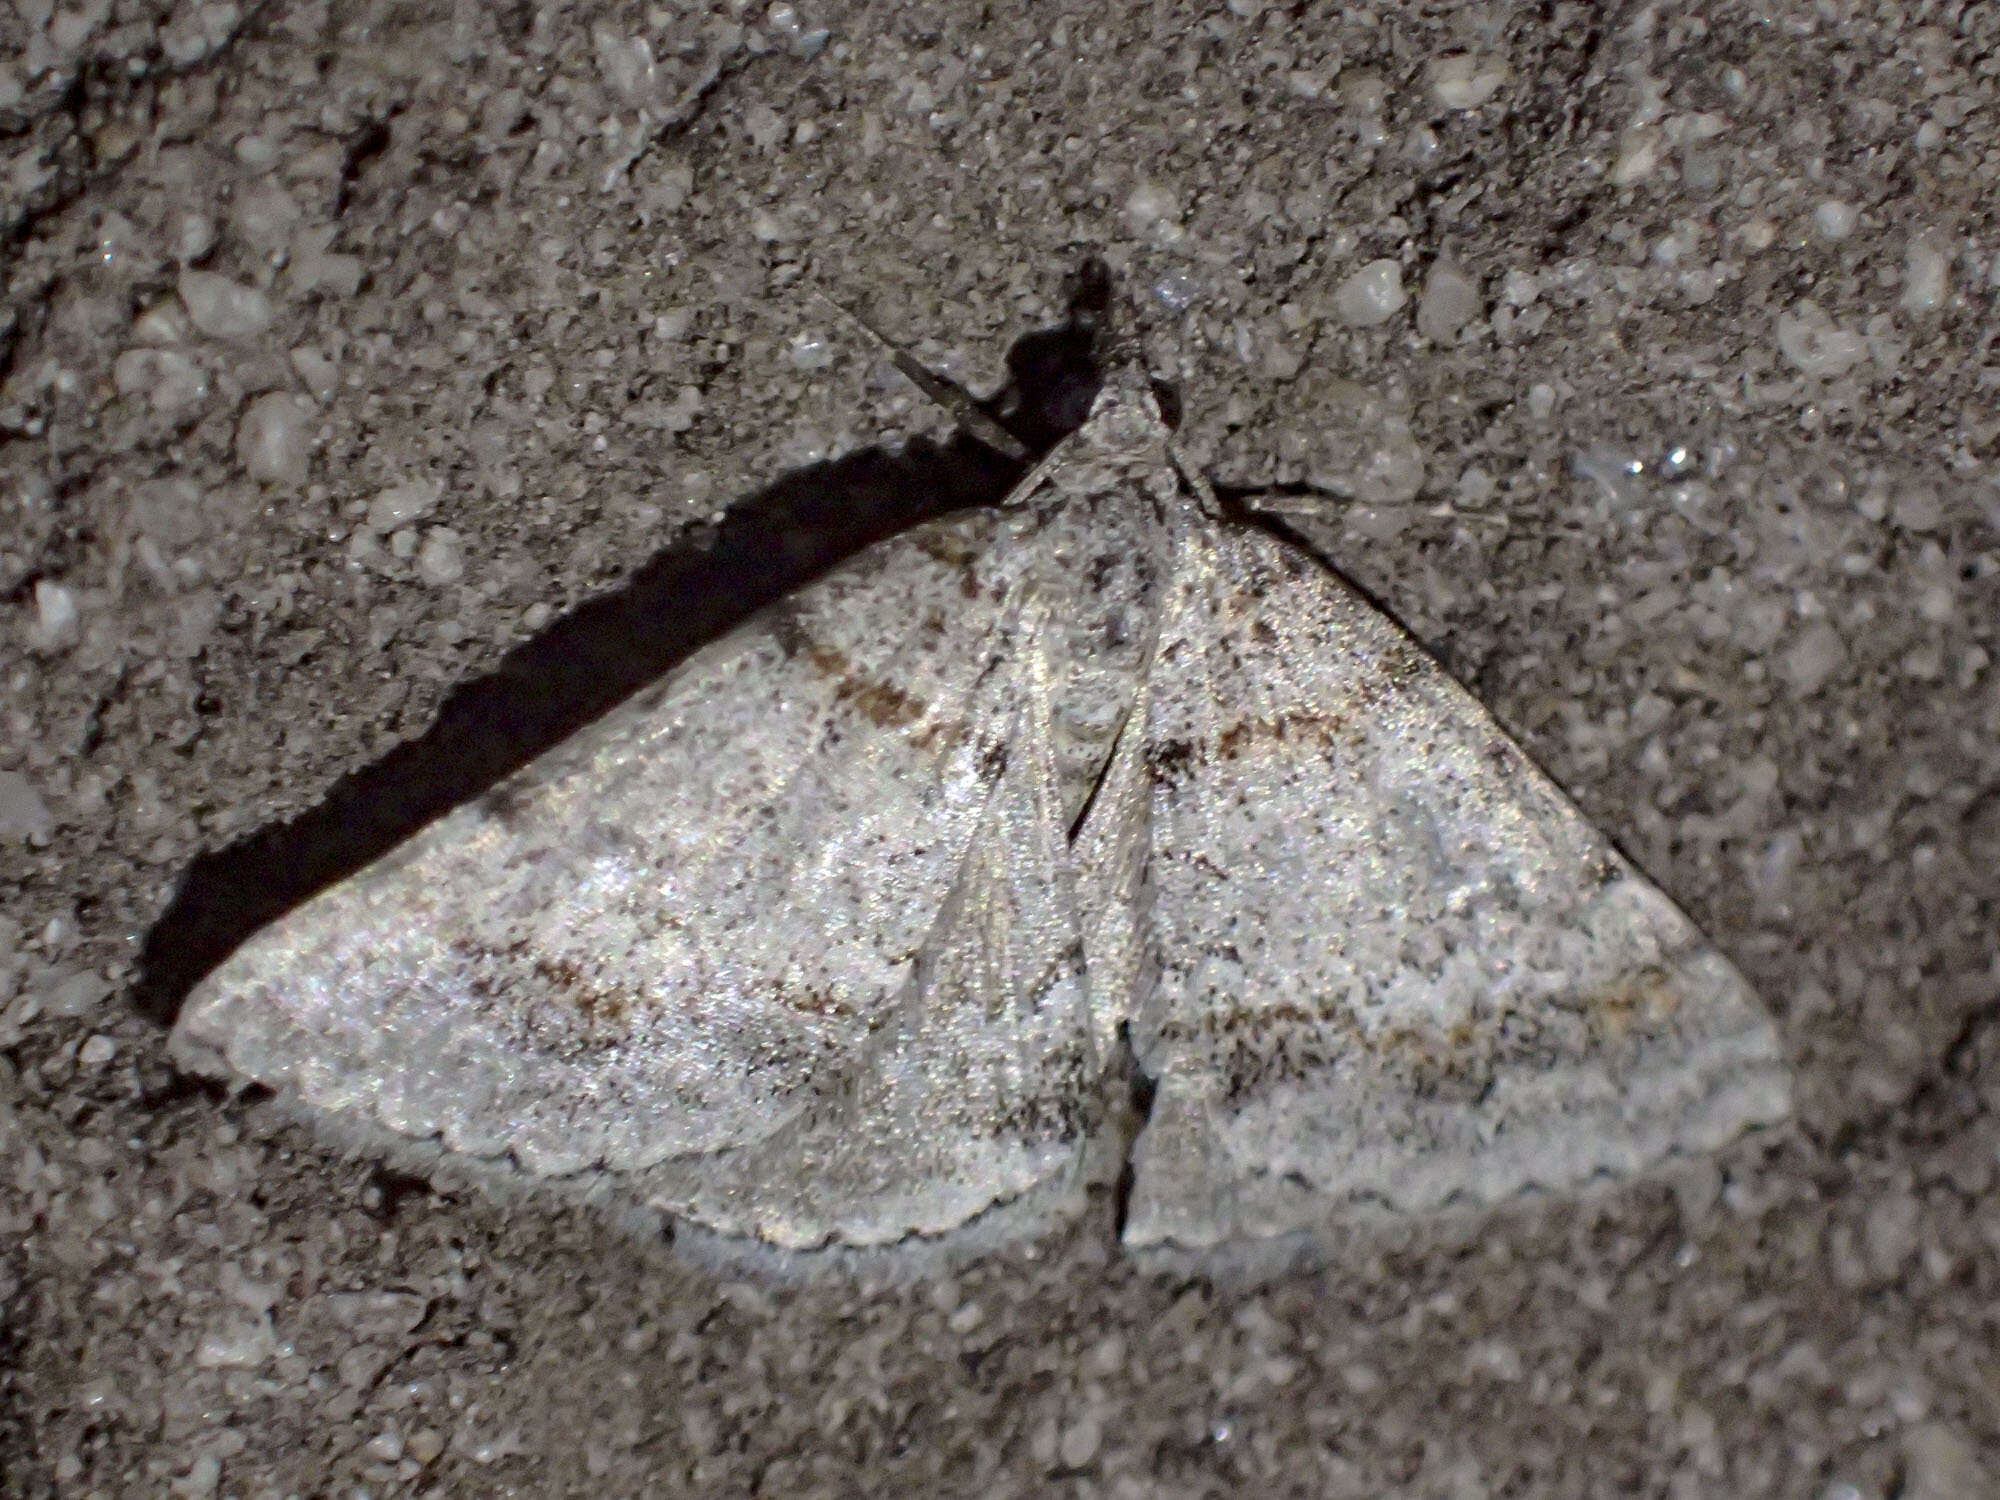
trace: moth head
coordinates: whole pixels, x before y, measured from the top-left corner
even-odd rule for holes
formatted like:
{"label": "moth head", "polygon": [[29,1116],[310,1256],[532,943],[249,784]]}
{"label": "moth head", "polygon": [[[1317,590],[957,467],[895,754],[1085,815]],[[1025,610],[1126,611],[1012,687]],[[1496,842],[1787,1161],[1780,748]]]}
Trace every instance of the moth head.
{"label": "moth head", "polygon": [[[1162,390],[1137,362],[1109,370],[1094,399],[1084,432],[1098,446],[1111,450],[1130,452],[1159,447],[1171,437],[1173,427],[1168,404],[1162,401]],[[1177,402],[1172,410],[1177,417]]]}
{"label": "moth head", "polygon": [[1174,385],[1157,375],[1132,307],[1114,294],[1110,270],[1095,257],[1085,263],[1074,280],[1070,300],[1072,324],[1087,331],[1100,381],[1090,414],[1091,424],[1110,426],[1136,421],[1159,441],[1178,429],[1182,405]]}

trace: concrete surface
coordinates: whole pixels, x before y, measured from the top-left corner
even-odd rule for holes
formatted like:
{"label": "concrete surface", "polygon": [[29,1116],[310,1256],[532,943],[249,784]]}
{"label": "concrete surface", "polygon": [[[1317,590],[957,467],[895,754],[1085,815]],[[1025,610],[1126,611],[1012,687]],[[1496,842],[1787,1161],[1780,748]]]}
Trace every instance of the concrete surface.
{"label": "concrete surface", "polygon": [[[2000,468],[1996,468],[2000,6],[1943,3],[946,6],[12,0],[0,27],[0,1203],[0,1492],[68,1496],[816,1495],[1974,1497],[2000,1481],[2000,967]],[[1276,487],[1307,529],[1466,679],[1601,824],[1732,952],[1776,1011],[1800,1075],[1800,1125],[1654,1183],[1474,1223],[1361,1237],[1258,1285],[1147,1273],[1108,1252],[1105,1218],[942,1275],[795,1285],[713,1273],[592,1218],[389,1174],[171,1074],[158,1021],[176,985],[251,921],[623,690],[818,556],[919,508],[988,497],[1006,472],[970,450],[892,446],[949,425],[809,292],[825,287],[978,392],[1001,389],[1016,339],[1061,325],[1068,276],[1101,254],[1202,459],[1225,482]],[[1052,338],[1016,351],[1017,395],[1049,426],[1075,401]]]}

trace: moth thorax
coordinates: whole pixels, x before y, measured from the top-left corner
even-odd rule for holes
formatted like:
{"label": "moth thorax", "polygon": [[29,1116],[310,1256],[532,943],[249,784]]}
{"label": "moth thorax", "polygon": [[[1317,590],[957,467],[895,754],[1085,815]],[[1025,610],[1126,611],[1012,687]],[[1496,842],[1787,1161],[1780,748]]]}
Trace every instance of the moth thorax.
{"label": "moth thorax", "polygon": [[1075,664],[1060,686],[1051,717],[1054,758],[1066,817],[1072,823],[1081,814],[1115,750],[1137,695],[1144,663],[1135,656],[1129,660],[1105,660]]}

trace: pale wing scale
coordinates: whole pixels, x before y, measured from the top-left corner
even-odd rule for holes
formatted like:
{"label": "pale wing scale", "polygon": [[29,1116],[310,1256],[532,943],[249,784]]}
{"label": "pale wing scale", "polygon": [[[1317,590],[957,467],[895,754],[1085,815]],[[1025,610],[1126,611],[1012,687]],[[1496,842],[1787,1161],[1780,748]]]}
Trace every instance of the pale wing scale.
{"label": "pale wing scale", "polygon": [[1197,1247],[1300,1230],[1361,1203],[1417,1212],[1638,1171],[1677,1151],[1705,1150],[1787,1111],[1787,1076],[1770,1021],[1733,967],[1587,823],[1465,690],[1378,611],[1305,553],[1251,527],[1221,526],[1189,505],[1148,695],[1147,754],[1154,781],[1148,919],[1161,977],[1132,1024],[1140,1066],[1158,1079],[1151,1119],[1136,1146],[1127,1242]]}
{"label": "pale wing scale", "polygon": [[478,1157],[510,1153],[535,1174],[640,1168],[674,1155],[742,1145],[770,1134],[810,1099],[814,1079],[862,1044],[900,996],[983,818],[1012,722],[1020,584],[1042,553],[1033,515],[986,512],[934,524],[880,546],[691,659],[652,689],[253,938],[191,994],[174,1034],[181,1057],[291,1092],[321,1111],[354,1114]]}
{"label": "pale wing scale", "polygon": [[1097,1110],[1101,1064],[1091,1039],[1083,959],[1050,722],[1050,684],[1041,647],[1046,620],[1032,617],[1008,680],[1013,713],[1006,762],[951,889],[907,979],[904,995],[873,1038],[844,1067],[837,1086],[818,1088],[814,1100],[771,1136],[749,1147],[664,1163],[639,1184],[651,1205],[726,1233],[797,1250],[836,1242],[866,1247],[946,1231],[1060,1178],[1077,1162]]}
{"label": "pale wing scale", "polygon": [[1150,832],[1151,787],[1144,756],[1148,688],[1142,680],[1111,759],[1095,791],[1072,846],[1081,927],[1088,968],[1093,1037],[1101,1055],[1114,1055],[1120,1026],[1129,1020],[1140,996],[1150,987],[1144,908]]}

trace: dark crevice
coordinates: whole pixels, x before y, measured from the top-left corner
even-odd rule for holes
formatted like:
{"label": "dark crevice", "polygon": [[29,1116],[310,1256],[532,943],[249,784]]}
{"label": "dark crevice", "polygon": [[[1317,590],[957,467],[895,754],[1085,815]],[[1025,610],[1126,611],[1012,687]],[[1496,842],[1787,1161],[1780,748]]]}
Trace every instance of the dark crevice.
{"label": "dark crevice", "polygon": [[384,1166],[371,1170],[363,1186],[359,1201],[363,1212],[379,1223],[387,1224],[395,1221],[406,1203],[429,1200],[437,1195],[437,1189],[429,1177]]}
{"label": "dark crevice", "polygon": [[1126,1108],[1119,1173],[1114,1188],[1114,1232],[1117,1239],[1123,1241],[1128,1221],[1132,1194],[1136,1184],[1134,1149],[1139,1137],[1149,1124],[1157,1093],[1158,1080],[1143,1070],[1131,1040],[1129,1022],[1120,1021],[1118,1029],[1119,1047],[1127,1089]]}
{"label": "dark crevice", "polygon": [[[141,946],[135,1000],[144,1013],[170,1024],[191,987],[255,931],[386,853],[428,823],[471,800],[620,703],[703,645],[878,541],[943,514],[1002,501],[1027,468],[962,435],[943,447],[920,441],[899,452],[880,448],[794,473],[731,508],[719,523],[696,528],[640,566],[622,587],[589,601],[504,657],[495,670],[452,691],[427,731],[337,782],[316,807],[195,860]],[[1010,385],[982,408],[1022,439],[1032,462],[1082,420],[1098,387],[1097,315],[1086,302],[1062,326],[1021,338],[1009,353]]]}
{"label": "dark crevice", "polygon": [[1010,376],[1007,388],[990,404],[990,413],[1032,452],[1044,453],[1086,420],[1101,383],[1101,373],[1112,357],[1109,349],[1111,284],[1108,270],[1100,260],[1087,259],[1070,280],[1067,297],[1068,315],[1062,327],[1020,340],[1007,356]]}
{"label": "dark crevice", "polygon": [[1975,1002],[1964,1014],[1950,1041],[1942,1048],[1940,1072],[1958,1076],[1977,1076],[1981,1066],[1980,1045],[1988,1030],[2000,1026],[2000,996]]}
{"label": "dark crevice", "polygon": [[386,153],[392,142],[392,123],[400,112],[400,106],[390,108],[385,118],[368,121],[348,138],[339,175],[331,217],[337,220],[344,217],[352,201],[353,192],[372,163]]}
{"label": "dark crevice", "polygon": [[176,1070],[162,1070],[160,1077],[146,1079],[137,1097],[143,1107],[158,1112],[198,1098],[212,1105],[219,1105],[230,1099],[235,1092],[228,1083]]}
{"label": "dark crevice", "polygon": [[47,1400],[46,1392],[32,1392],[29,1386],[30,1350],[27,1330],[38,1323],[47,1326],[28,1302],[35,1284],[28,1275],[28,1239],[22,1237],[15,1248],[0,1250],[0,1475],[8,1471],[10,1456],[33,1453],[37,1427],[38,1407]]}
{"label": "dark crevice", "polygon": [[1097,803],[1100,794],[1112,771],[1126,734],[1132,732],[1131,715],[1129,710],[1113,740],[1081,806],[1071,821],[1066,832],[1066,841],[1073,846],[1079,837]]}

